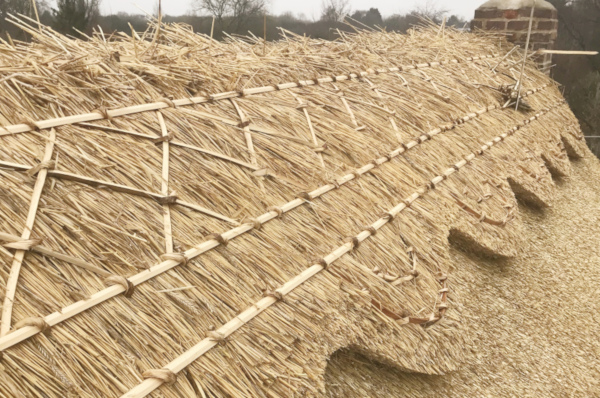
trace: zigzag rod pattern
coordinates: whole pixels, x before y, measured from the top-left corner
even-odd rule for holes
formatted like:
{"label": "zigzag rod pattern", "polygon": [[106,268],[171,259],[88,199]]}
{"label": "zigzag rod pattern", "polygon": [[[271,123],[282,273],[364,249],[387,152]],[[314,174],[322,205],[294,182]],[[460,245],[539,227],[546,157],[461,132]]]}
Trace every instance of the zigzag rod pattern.
{"label": "zigzag rod pattern", "polygon": [[[63,171],[55,170],[48,170],[48,176],[54,178],[73,181],[103,189],[110,189],[115,191],[137,196],[153,199],[161,203],[176,197],[166,196],[162,194],[156,193],[102,180],[98,180],[88,177]],[[211,210],[198,205],[175,199],[172,203],[191,209],[220,220],[228,222],[235,225],[239,224],[237,221]],[[0,161],[0,167],[4,167],[21,171],[27,171],[34,168],[30,166],[8,162]]]}
{"label": "zigzag rod pattern", "polygon": [[100,110],[88,113],[38,121],[33,121],[28,124],[20,124],[0,127],[0,136],[23,133],[43,129],[112,118],[139,113],[159,110],[164,108],[186,106],[223,100],[277,91],[326,83],[349,80],[370,75],[401,72],[416,69],[423,69],[452,64],[472,62],[482,59],[497,58],[499,55],[482,55],[484,56],[469,57],[464,60],[454,59],[447,61],[438,61],[421,63],[413,65],[401,65],[397,67],[383,68],[344,75],[334,76],[273,85],[220,93],[204,96],[179,99],[175,100],[165,99],[152,103],[136,105],[110,110]]}
{"label": "zigzag rod pattern", "polygon": [[[507,132],[494,138],[485,144],[478,150],[466,156],[413,194],[409,196],[364,230],[354,237],[351,241],[340,246],[322,259],[275,290],[275,294],[263,298],[249,307],[244,311],[215,331],[206,338],[168,364],[163,369],[149,371],[143,376],[147,379],[125,394],[120,398],[141,398],[146,396],[166,382],[156,377],[161,372],[171,375],[169,379],[174,380],[176,375],[232,334],[301,285],[322,271],[328,269],[333,263],[346,254],[357,249],[360,243],[376,235],[377,230],[389,223],[402,211],[410,207],[412,203],[424,195],[489,149],[515,133],[528,124],[562,104],[566,101],[561,100],[531,117],[518,124]],[[417,318],[409,317],[404,322],[420,324],[438,321],[443,315],[442,311],[437,316],[434,312],[430,318]],[[441,311],[446,309],[444,300],[449,290],[445,287],[438,292],[442,295],[442,306],[437,306]]]}
{"label": "zigzag rod pattern", "polygon": [[[306,199],[311,200],[332,191],[389,161],[405,152],[443,132],[451,130],[464,123],[494,109],[502,109],[500,105],[492,105],[465,116],[422,135],[406,144],[401,145],[387,155],[374,160],[360,168],[334,181],[305,194],[303,198],[298,198],[278,207],[273,208],[260,216],[251,223],[243,224],[227,231],[215,238],[205,241],[183,253],[181,260],[167,260],[155,265],[127,279],[134,287],[170,270],[184,262],[191,260],[213,249],[226,242],[252,230],[257,226],[268,222],[304,204]],[[42,319],[47,326],[51,327],[61,323],[126,291],[126,287],[119,285],[114,285],[92,295],[89,299],[76,302],[64,308],[59,312],[52,313]],[[35,326],[26,326],[16,330],[0,339],[0,352],[17,344],[39,333],[41,329]],[[543,89],[548,85],[528,91],[523,96],[530,95]]]}
{"label": "zigzag rod pattern", "polygon": [[[56,139],[56,130],[50,129],[48,136],[44,154],[41,163],[37,166],[30,169],[27,173],[33,176],[36,172],[37,175],[24,230],[21,236],[23,240],[28,240],[31,236],[39,206],[42,193],[44,188],[50,165],[52,161]],[[21,269],[25,254],[25,250],[17,250],[14,256],[7,281],[2,311],[2,316],[0,326],[0,336],[5,336],[11,329],[12,311],[19,279]]]}
{"label": "zigzag rod pattern", "polygon": [[[248,163],[228,156],[220,153],[205,149],[192,145],[186,144],[177,140],[173,139],[169,141],[170,145],[185,148],[230,162],[256,171],[260,169],[260,167]],[[107,126],[103,126],[89,123],[78,123],[79,126],[101,130],[102,130],[119,134],[128,135],[139,138],[155,141],[163,138],[155,136],[139,133]]]}

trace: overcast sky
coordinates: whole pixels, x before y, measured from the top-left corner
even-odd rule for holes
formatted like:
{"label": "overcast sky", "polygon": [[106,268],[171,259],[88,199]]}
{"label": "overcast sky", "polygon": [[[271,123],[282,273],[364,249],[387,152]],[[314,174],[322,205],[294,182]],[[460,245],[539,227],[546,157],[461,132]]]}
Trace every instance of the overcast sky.
{"label": "overcast sky", "polygon": [[[378,8],[383,15],[387,16],[397,13],[404,13],[413,9],[427,0],[350,0],[352,10],[363,10],[372,7]],[[270,0],[269,7],[269,13],[278,14],[288,11],[298,14],[303,13],[308,19],[317,18],[320,14],[322,0]],[[151,13],[158,0],[102,0],[102,10],[104,14],[116,13],[122,11],[130,13],[140,13],[139,8]],[[435,0],[436,5],[449,10],[451,14],[456,14],[467,19],[472,18],[475,9],[486,0]],[[190,12],[192,0],[162,0],[164,14],[179,15]]]}

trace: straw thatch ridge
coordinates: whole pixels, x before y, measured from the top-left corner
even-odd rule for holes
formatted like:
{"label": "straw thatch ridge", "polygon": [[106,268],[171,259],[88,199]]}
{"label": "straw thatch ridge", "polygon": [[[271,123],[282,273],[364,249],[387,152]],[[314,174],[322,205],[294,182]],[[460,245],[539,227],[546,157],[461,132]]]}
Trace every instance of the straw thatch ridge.
{"label": "straw thatch ridge", "polygon": [[517,255],[520,225],[514,196],[541,207],[551,202],[552,176],[569,174],[567,157],[588,156],[576,122],[554,85],[530,64],[526,67],[521,111],[510,108],[517,52],[506,57],[508,45],[497,46],[497,38],[429,28],[404,36],[383,32],[344,33],[337,42],[316,41],[283,32],[283,41],[265,44],[252,38],[232,38],[221,44],[178,25],[161,25],[159,40],[150,42],[143,35],[95,36],[83,42],[15,21],[36,38],[32,45],[2,43],[3,68],[1,110],[0,182],[6,194],[0,202],[0,247],[5,285],[0,349],[3,353],[0,395],[146,396],[158,387],[164,396],[306,396],[322,394],[326,357],[341,347],[353,346],[374,357],[411,371],[438,373],[454,368],[461,360],[461,336],[454,326],[447,240],[495,257]]}

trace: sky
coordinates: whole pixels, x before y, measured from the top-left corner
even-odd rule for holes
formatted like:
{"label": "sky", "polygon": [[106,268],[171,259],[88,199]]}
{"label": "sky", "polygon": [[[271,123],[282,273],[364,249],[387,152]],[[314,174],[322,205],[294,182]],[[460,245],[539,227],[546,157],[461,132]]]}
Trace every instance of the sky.
{"label": "sky", "polygon": [[[427,0],[350,0],[351,10],[362,10],[374,7],[379,9],[383,16],[387,16],[397,13],[405,13],[417,7]],[[289,11],[295,14],[301,14],[310,19],[318,19],[320,13],[322,0],[269,0],[269,13],[278,14]],[[122,11],[130,13],[140,13],[140,9],[151,13],[157,4],[157,0],[102,0],[102,14],[116,13]],[[436,4],[441,8],[449,10],[451,14],[459,15],[467,19],[471,19],[476,8],[486,0],[435,0]],[[187,13],[192,9],[191,4],[193,0],[162,0],[162,6],[165,14],[174,15],[179,15]]]}

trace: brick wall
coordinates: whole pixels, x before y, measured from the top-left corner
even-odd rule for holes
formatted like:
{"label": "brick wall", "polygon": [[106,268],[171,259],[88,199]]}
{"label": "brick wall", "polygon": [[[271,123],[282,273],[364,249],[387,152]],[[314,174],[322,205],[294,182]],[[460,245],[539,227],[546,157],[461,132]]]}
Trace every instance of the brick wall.
{"label": "brick wall", "polygon": [[[524,49],[527,36],[531,11],[531,1],[527,0],[520,1],[508,0],[504,1],[494,0],[486,3],[475,11],[475,17],[470,25],[474,31],[478,29],[494,31],[505,32],[509,41],[519,45]],[[558,22],[556,9],[544,1],[538,1],[535,9],[529,50],[552,49],[557,36]],[[549,68],[551,64],[551,54],[537,56],[536,61],[539,67],[549,72]]]}

